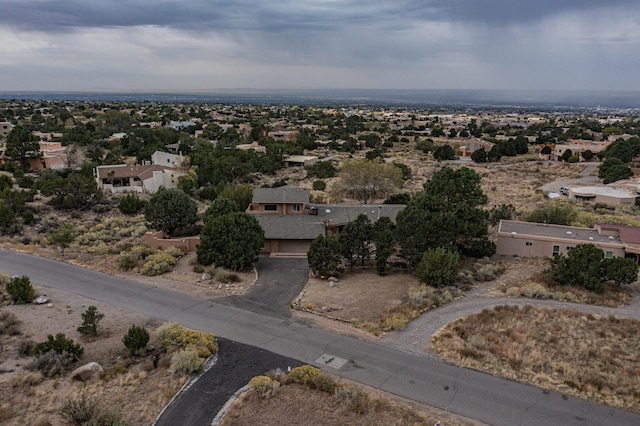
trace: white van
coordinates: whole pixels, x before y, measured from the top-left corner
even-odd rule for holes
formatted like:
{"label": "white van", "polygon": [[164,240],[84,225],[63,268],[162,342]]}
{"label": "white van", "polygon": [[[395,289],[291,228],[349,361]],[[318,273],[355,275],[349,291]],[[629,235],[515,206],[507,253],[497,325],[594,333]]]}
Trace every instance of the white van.
{"label": "white van", "polygon": [[560,187],[560,193],[566,196],[568,196],[569,192],[569,188],[565,186],[561,186],[563,187]]}

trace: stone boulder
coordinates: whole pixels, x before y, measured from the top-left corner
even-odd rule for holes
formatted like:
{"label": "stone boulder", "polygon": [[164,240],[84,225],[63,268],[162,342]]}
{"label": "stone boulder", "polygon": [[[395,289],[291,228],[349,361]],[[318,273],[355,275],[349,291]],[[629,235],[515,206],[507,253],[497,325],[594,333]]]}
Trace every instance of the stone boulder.
{"label": "stone boulder", "polygon": [[71,373],[71,377],[78,380],[85,381],[93,379],[99,379],[103,377],[105,373],[101,365],[96,362],[91,362],[76,369]]}

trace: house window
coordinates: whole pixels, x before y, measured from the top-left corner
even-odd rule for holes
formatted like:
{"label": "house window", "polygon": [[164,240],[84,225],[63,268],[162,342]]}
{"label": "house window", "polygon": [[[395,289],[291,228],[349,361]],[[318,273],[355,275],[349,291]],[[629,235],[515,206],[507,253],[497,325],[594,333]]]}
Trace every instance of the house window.
{"label": "house window", "polygon": [[264,211],[277,211],[277,205],[275,204],[265,204],[264,207]]}
{"label": "house window", "polygon": [[566,248],[567,252],[573,248],[574,247],[568,246]]}
{"label": "house window", "polygon": [[559,245],[554,245],[553,248],[552,256],[554,256],[554,257],[559,255],[560,247]]}
{"label": "house window", "polygon": [[611,259],[613,256],[613,252],[611,251],[606,251],[605,256],[606,259]]}
{"label": "house window", "polygon": [[299,204],[294,204],[293,207],[293,211],[296,212],[300,212],[301,210],[301,205]]}
{"label": "house window", "polygon": [[532,246],[533,243],[531,242],[526,242],[525,245],[528,246]]}

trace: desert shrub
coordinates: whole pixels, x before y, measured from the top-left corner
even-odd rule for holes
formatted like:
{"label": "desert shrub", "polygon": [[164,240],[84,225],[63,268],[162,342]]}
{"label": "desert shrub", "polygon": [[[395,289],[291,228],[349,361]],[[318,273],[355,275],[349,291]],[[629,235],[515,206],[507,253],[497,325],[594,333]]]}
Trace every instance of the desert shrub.
{"label": "desert shrub", "polygon": [[183,248],[172,246],[170,246],[164,250],[164,253],[168,254],[175,258],[176,259],[181,257],[185,254],[185,250]]}
{"label": "desert shrub", "polygon": [[30,188],[34,185],[35,181],[35,180],[32,176],[26,175],[24,176],[18,180],[18,184],[20,188]]}
{"label": "desert shrub", "polygon": [[323,180],[315,180],[312,185],[313,190],[315,190],[324,191],[326,188],[326,182]]}
{"label": "desert shrub", "polygon": [[279,368],[278,368],[274,370],[269,370],[266,374],[266,376],[280,383],[286,383],[287,379],[287,374]]}
{"label": "desert shrub", "polygon": [[124,345],[128,350],[130,355],[134,355],[143,352],[145,349],[150,337],[148,331],[143,327],[134,325],[130,327],[127,333],[123,338],[122,341]]}
{"label": "desert shrub", "polygon": [[72,357],[74,361],[79,359],[83,355],[84,351],[83,347],[79,344],[77,344],[71,339],[66,337],[64,333],[59,333],[55,337],[49,334],[46,341],[36,344],[34,352],[37,355],[43,354],[52,351],[58,354],[67,353]]}
{"label": "desert shrub", "polygon": [[97,335],[97,327],[100,321],[104,318],[104,314],[100,313],[95,306],[89,306],[85,312],[81,314],[83,321],[82,325],[78,327],[77,331],[84,335],[90,335],[94,336]]}
{"label": "desert shrub", "polygon": [[59,411],[60,416],[67,422],[73,425],[85,425],[95,420],[100,413],[100,410],[98,400],[94,398],[88,398],[84,393],[77,399],[66,399]]}
{"label": "desert shrub", "polygon": [[239,282],[240,280],[239,276],[237,274],[226,271],[225,270],[220,268],[216,268],[214,274],[214,276],[215,280],[221,283],[226,284]]}
{"label": "desert shrub", "polygon": [[408,320],[406,316],[401,314],[394,314],[389,317],[382,319],[380,323],[380,328],[382,331],[403,330],[405,329],[408,323]]}
{"label": "desert shrub", "polygon": [[182,348],[192,347],[196,349],[200,357],[205,358],[218,352],[218,345],[215,336],[211,333],[203,332],[187,329],[178,323],[164,323],[157,331],[158,336],[166,346]]}
{"label": "desert shrub", "polygon": [[137,262],[133,256],[129,254],[124,253],[120,255],[118,262],[118,268],[123,271],[129,271],[133,269],[137,266]]}
{"label": "desert shrub", "polygon": [[20,334],[20,330],[19,326],[20,322],[17,318],[13,312],[5,311],[0,311],[0,335],[16,335]]}
{"label": "desert shrub", "polygon": [[523,286],[520,290],[522,295],[526,297],[532,298],[536,298],[545,299],[550,297],[549,291],[541,285],[536,283],[530,283]]}
{"label": "desert shrub", "polygon": [[66,367],[74,362],[74,358],[70,354],[65,351],[57,354],[56,352],[52,350],[47,352],[39,354],[29,363],[25,365],[25,368],[30,371],[38,371],[47,377],[53,377],[63,372]]}
{"label": "desert shrub", "polygon": [[313,378],[313,384],[315,389],[322,391],[327,393],[334,394],[336,387],[336,382],[334,378],[330,375],[326,373],[322,372]]}
{"label": "desert shrub", "polygon": [[354,385],[336,387],[335,392],[335,397],[344,405],[348,407],[353,411],[359,414],[364,414],[366,411],[368,400],[367,395],[358,387]]}
{"label": "desert shrub", "polygon": [[44,380],[45,376],[41,372],[37,371],[26,371],[24,370],[19,373],[18,379],[21,384],[31,386],[35,386],[39,384]]}
{"label": "desert shrub", "polygon": [[32,356],[35,352],[35,346],[36,344],[34,340],[22,338],[18,343],[17,348],[17,352],[18,356],[23,357]]}
{"label": "desert shrub", "polygon": [[473,271],[473,278],[478,281],[483,282],[490,281],[494,280],[505,271],[504,265],[500,264],[487,263],[480,266]]}
{"label": "desert shrub", "polygon": [[143,206],[142,202],[137,195],[131,194],[127,194],[120,199],[118,206],[119,210],[124,214],[135,214],[141,211]]}
{"label": "desert shrub", "polygon": [[165,252],[158,252],[150,255],[146,257],[145,261],[146,261],[140,270],[140,273],[144,275],[151,276],[159,275],[169,271],[176,263],[175,257]]}
{"label": "desert shrub", "polygon": [[254,376],[249,382],[249,387],[256,392],[256,393],[260,398],[265,399],[269,398],[275,394],[280,385],[279,382],[274,380],[267,376],[261,376]]}
{"label": "desert shrub", "polygon": [[321,370],[317,368],[310,365],[303,365],[303,366],[292,368],[287,377],[287,383],[293,383],[302,384],[311,387],[313,386],[313,380],[320,374]]}
{"label": "desert shrub", "polygon": [[10,280],[5,286],[6,291],[8,292],[12,300],[17,304],[29,303],[33,299],[35,292],[30,280],[28,276],[24,275],[20,277],[15,277]]}
{"label": "desert shrub", "polygon": [[189,375],[193,374],[200,370],[204,362],[204,359],[199,357],[198,351],[193,347],[189,347],[177,351],[172,355],[171,362],[171,371],[176,374]]}

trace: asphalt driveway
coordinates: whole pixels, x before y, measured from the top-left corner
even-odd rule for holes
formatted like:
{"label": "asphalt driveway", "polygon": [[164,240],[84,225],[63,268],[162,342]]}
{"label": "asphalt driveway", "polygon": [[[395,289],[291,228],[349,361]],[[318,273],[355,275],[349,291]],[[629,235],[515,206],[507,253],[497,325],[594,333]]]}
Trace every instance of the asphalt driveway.
{"label": "asphalt driveway", "polygon": [[258,279],[243,296],[227,296],[215,299],[216,303],[235,307],[269,316],[280,318],[291,318],[290,304],[300,293],[308,281],[308,264],[306,258],[273,258],[266,256],[261,256],[256,266],[258,274]]}

